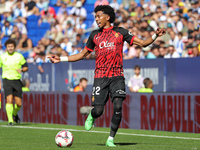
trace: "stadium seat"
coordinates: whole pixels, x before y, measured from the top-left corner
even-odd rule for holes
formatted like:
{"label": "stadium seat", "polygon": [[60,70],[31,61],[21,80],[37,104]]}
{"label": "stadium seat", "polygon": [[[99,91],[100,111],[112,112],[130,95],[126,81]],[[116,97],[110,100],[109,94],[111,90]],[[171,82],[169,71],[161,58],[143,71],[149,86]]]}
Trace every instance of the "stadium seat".
{"label": "stadium seat", "polygon": [[49,3],[50,6],[54,6],[57,2],[57,0],[50,0]]}
{"label": "stadium seat", "polygon": [[29,37],[32,36],[37,36],[37,29],[32,29],[28,31],[28,35]]}
{"label": "stadium seat", "polygon": [[94,4],[84,4],[84,6],[83,6],[87,11],[88,14],[93,12],[94,10]]}
{"label": "stadium seat", "polygon": [[40,29],[46,29],[46,30],[50,29],[50,24],[48,23],[43,23],[45,22],[41,23],[41,25],[37,27]]}
{"label": "stadium seat", "polygon": [[90,14],[87,14],[86,20],[90,21],[94,21],[94,16],[91,12]]}
{"label": "stadium seat", "polygon": [[35,15],[30,15],[32,16],[27,17],[27,22],[32,21],[36,21],[34,22],[38,21],[39,17]]}
{"label": "stadium seat", "polygon": [[44,36],[47,31],[47,29],[38,29],[36,33],[37,33],[37,37],[41,37],[40,38],[44,37]]}
{"label": "stadium seat", "polygon": [[86,0],[85,4],[92,4],[95,5],[93,4],[97,1],[93,0]]}
{"label": "stadium seat", "polygon": [[35,21],[31,21],[27,22],[27,26],[26,24],[27,30],[33,29],[36,29],[38,27],[38,23]]}
{"label": "stadium seat", "polygon": [[32,43],[34,47],[37,46],[38,41],[39,41],[37,37],[33,36],[28,37],[32,40]]}
{"label": "stadium seat", "polygon": [[1,39],[1,43],[3,47],[3,49],[5,49],[5,45],[4,44],[6,41],[7,39],[8,41],[9,37],[4,37]]}

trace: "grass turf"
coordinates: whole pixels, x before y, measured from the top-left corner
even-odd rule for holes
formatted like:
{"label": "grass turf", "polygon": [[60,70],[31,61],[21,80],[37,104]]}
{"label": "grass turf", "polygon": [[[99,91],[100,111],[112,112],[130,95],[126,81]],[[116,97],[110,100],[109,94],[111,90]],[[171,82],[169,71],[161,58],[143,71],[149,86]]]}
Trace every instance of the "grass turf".
{"label": "grass turf", "polygon": [[[55,143],[54,139],[56,134],[61,130],[66,129],[70,130],[74,136],[74,141],[71,147],[65,149],[82,150],[111,150],[109,149],[130,150],[134,149],[143,150],[200,150],[200,134],[186,133],[165,132],[161,131],[133,130],[134,129],[119,129],[114,142],[118,147],[114,148],[105,147],[105,143],[109,135],[109,128],[98,128],[96,127],[91,130],[92,132],[86,132],[83,126],[72,126],[53,124],[46,124],[24,123],[19,124],[12,127],[8,127],[6,122],[0,122],[0,150],[51,150],[60,149]],[[189,139],[183,139],[187,137]],[[191,139],[195,137],[197,139]],[[93,131],[98,131],[94,133]]]}

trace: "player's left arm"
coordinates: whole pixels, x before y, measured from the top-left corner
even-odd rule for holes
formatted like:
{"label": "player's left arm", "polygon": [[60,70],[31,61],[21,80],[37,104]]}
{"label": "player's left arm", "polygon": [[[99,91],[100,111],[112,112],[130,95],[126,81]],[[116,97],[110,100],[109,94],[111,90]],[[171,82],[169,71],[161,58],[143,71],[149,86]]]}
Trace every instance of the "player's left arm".
{"label": "player's left arm", "polygon": [[17,69],[17,72],[20,73],[28,71],[28,64],[23,56],[21,54],[20,61],[21,65],[21,69]]}
{"label": "player's left arm", "polygon": [[162,36],[166,34],[166,29],[162,28],[161,30],[161,28],[157,28],[156,32],[154,32],[156,33],[152,35],[154,36],[147,38],[149,39],[143,40],[137,37],[134,38],[133,43],[134,44],[138,45],[142,47],[145,47],[151,44],[155,41],[157,37]]}

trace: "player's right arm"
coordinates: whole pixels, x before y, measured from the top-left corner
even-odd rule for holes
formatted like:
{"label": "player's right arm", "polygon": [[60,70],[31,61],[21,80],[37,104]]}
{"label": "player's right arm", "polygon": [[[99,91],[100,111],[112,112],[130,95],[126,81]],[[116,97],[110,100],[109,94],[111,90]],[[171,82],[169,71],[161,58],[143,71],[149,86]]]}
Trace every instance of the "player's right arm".
{"label": "player's right arm", "polygon": [[52,63],[57,63],[66,61],[67,63],[67,61],[70,62],[78,61],[83,59],[89,54],[92,52],[95,46],[95,42],[94,44],[93,39],[95,35],[98,31],[93,31],[90,35],[86,44],[85,48],[79,53],[74,55],[62,57],[56,56],[58,55],[53,55],[46,58],[49,58]]}
{"label": "player's right arm", "polygon": [[79,53],[74,55],[62,57],[56,56],[58,55],[53,55],[48,57],[52,63],[57,63],[66,61],[71,62],[78,61],[83,59],[91,52],[89,51],[85,48]]}

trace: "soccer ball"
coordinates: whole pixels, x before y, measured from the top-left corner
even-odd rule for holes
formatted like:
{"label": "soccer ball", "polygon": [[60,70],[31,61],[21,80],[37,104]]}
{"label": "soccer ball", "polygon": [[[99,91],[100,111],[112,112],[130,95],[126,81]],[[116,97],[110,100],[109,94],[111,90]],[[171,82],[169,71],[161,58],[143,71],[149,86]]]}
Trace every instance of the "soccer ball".
{"label": "soccer ball", "polygon": [[59,132],[58,132],[55,138],[55,140],[56,144],[60,147],[70,147],[72,145],[74,138],[72,133],[66,130],[64,130]]}

